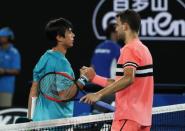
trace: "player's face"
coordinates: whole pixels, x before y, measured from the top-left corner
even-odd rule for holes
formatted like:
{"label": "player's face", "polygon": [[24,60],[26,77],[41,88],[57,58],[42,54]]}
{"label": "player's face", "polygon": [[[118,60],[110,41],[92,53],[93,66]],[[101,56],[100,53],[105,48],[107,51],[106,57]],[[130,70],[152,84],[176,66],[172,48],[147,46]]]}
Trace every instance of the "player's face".
{"label": "player's face", "polygon": [[63,38],[63,43],[65,47],[69,48],[73,46],[74,39],[75,35],[70,27],[67,31],[66,29],[64,40]]}
{"label": "player's face", "polygon": [[116,29],[118,36],[118,38],[124,41],[125,39],[125,32],[124,29],[125,31],[124,27],[125,25],[121,22],[119,17],[117,17],[116,20]]}

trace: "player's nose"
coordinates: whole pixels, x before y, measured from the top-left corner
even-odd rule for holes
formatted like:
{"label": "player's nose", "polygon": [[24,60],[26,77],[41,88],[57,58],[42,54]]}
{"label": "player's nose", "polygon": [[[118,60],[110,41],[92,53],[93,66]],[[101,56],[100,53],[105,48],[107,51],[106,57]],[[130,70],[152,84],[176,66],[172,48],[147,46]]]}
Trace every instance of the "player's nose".
{"label": "player's nose", "polygon": [[75,33],[73,33],[72,36],[75,37]]}

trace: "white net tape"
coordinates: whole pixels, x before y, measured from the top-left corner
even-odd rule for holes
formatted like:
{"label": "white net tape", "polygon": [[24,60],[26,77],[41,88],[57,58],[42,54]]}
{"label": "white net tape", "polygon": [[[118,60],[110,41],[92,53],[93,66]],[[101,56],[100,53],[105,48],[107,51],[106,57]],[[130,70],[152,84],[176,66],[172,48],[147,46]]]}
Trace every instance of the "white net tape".
{"label": "white net tape", "polygon": [[[102,114],[92,115],[84,116],[68,118],[58,119],[46,121],[35,122],[31,122],[19,124],[16,124],[4,125],[0,127],[0,131],[20,131],[34,129],[44,128],[55,127],[63,125],[75,125],[79,124],[95,122],[102,121],[112,120],[114,115],[113,113],[104,113],[106,114]],[[185,111],[185,104],[176,104],[174,105],[158,107],[154,107],[152,111],[152,114],[158,114],[172,112],[181,111]]]}

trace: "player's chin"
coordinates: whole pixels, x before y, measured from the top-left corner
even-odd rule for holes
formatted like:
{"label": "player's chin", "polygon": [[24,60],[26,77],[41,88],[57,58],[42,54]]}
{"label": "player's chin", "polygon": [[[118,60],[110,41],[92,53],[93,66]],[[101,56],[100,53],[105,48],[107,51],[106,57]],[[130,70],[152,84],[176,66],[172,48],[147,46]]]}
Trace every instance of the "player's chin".
{"label": "player's chin", "polygon": [[69,49],[70,48],[74,46],[74,45],[75,44],[71,43],[69,44],[68,45]]}

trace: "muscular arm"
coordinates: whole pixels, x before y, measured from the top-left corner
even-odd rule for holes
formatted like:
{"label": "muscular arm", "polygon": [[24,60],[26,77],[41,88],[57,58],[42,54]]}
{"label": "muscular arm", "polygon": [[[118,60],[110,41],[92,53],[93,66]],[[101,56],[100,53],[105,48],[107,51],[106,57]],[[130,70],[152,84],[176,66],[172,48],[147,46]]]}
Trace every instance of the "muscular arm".
{"label": "muscular arm", "polygon": [[37,97],[38,95],[38,83],[37,82],[33,82],[31,87],[28,101],[28,118],[31,118],[31,113],[32,101],[32,97]]}
{"label": "muscular arm", "polygon": [[108,82],[107,86],[108,86],[115,82],[115,80],[113,79],[107,79],[107,84]]}
{"label": "muscular arm", "polygon": [[127,87],[133,83],[134,82],[135,74],[135,69],[131,68],[126,68],[124,71],[124,76],[122,78],[115,82],[111,84],[110,84],[105,88],[97,92],[98,95],[102,96],[106,96],[110,94],[114,93],[123,89]]}
{"label": "muscular arm", "polygon": [[96,77],[95,79],[96,73],[94,69],[92,64],[91,67],[87,67],[83,66],[80,70],[81,76],[82,74],[85,75],[89,80],[89,81],[95,84],[99,85],[103,87],[105,87],[113,83],[114,81],[115,83],[115,80],[110,78],[106,78],[101,76],[97,76],[100,78],[96,79]]}

